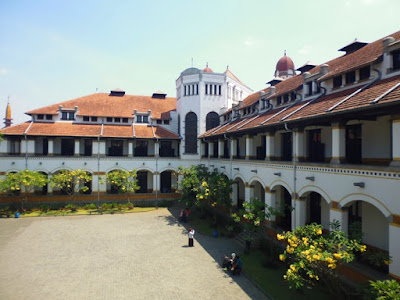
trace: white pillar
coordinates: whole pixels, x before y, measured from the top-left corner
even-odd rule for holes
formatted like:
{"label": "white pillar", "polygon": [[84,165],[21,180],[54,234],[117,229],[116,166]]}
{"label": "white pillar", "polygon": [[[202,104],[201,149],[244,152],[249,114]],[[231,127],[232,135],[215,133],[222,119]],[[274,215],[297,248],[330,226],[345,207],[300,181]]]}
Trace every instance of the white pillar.
{"label": "white pillar", "polygon": [[[265,202],[266,206],[274,208],[276,208],[276,192],[274,191],[270,191],[269,187],[266,187],[265,190]],[[276,217],[275,215],[271,215],[270,220],[271,222],[275,222]]]}
{"label": "white pillar", "polygon": [[[48,191],[47,189],[48,194],[52,194],[53,192],[53,187],[51,185],[50,181],[52,177],[51,173],[49,174],[48,174],[47,178],[49,181],[47,184],[47,185]],[[49,143],[50,145],[50,140]]]}
{"label": "white pillar", "polygon": [[294,205],[295,210],[291,213],[294,213],[294,220],[292,217],[292,228],[294,225],[296,229],[297,227],[301,226],[304,226],[306,222],[306,203],[305,199],[301,198],[299,199],[294,199],[296,200],[292,201],[292,205]]}
{"label": "white pillar", "polygon": [[158,172],[154,172],[153,175],[153,192],[161,193],[160,192],[160,173]]}
{"label": "white pillar", "polygon": [[295,159],[297,160],[295,161],[304,161],[305,154],[304,147],[304,131],[300,130],[302,131],[298,130],[300,131],[296,131],[294,135],[295,137],[295,147],[294,152],[296,155]]}
{"label": "white pillar", "polygon": [[397,279],[400,279],[400,245],[399,241],[400,239],[400,227],[399,220],[398,219],[396,223],[390,223],[389,226],[389,254],[392,258],[392,262],[389,266],[389,274],[393,277]]}
{"label": "white pillar", "polygon": [[231,140],[231,155],[233,158],[237,158],[237,146],[238,140],[233,138]]}
{"label": "white pillar", "polygon": [[245,183],[245,200],[246,202],[250,202],[252,191],[252,190],[251,186],[247,183]]}
{"label": "white pillar", "polygon": [[275,136],[274,132],[268,132],[266,136],[266,160],[270,161],[271,160],[274,158],[274,150]]}
{"label": "white pillar", "polygon": [[339,163],[344,161],[346,156],[345,139],[346,128],[338,123],[334,123],[333,125],[332,123],[332,158],[331,163]]}
{"label": "white pillar", "polygon": [[79,139],[75,139],[74,144],[75,145],[74,150],[74,156],[79,156],[80,154],[80,141]]}
{"label": "white pillar", "polygon": [[98,143],[100,143],[99,151],[100,153],[98,154],[105,156],[106,154],[106,141],[102,140]]}
{"label": "white pillar", "polygon": [[54,141],[53,139],[49,139],[48,142],[48,155],[52,156],[53,154],[54,156]]}
{"label": "white pillar", "polygon": [[155,157],[158,157],[159,155],[159,143],[157,140],[154,144],[154,151]]}
{"label": "white pillar", "polygon": [[392,120],[392,159],[391,166],[400,166],[400,119],[396,119],[398,120]]}
{"label": "white pillar", "polygon": [[254,159],[254,150],[253,148],[254,140],[253,136],[247,135],[246,138],[246,160],[253,159]]}
{"label": "white pillar", "polygon": [[207,143],[206,143],[202,141],[201,140],[200,147],[200,156],[201,158],[205,156],[206,150],[205,152],[206,148],[204,147],[208,147]]}
{"label": "white pillar", "polygon": [[224,156],[224,140],[219,140],[218,143],[218,156],[219,158],[223,158]]}
{"label": "white pillar", "polygon": [[[346,233],[347,233],[348,229],[348,210],[346,209],[342,209],[338,208],[338,204],[337,202],[333,202],[333,204],[331,208],[330,209],[329,222],[331,223],[335,221],[335,220],[339,221],[340,225],[340,230]],[[325,229],[329,229],[330,231],[330,227]]]}
{"label": "white pillar", "polygon": [[133,157],[133,141],[128,141],[128,157]]}
{"label": "white pillar", "polygon": [[213,157],[214,153],[214,146],[213,142],[209,142],[208,144],[209,150],[209,157]]}

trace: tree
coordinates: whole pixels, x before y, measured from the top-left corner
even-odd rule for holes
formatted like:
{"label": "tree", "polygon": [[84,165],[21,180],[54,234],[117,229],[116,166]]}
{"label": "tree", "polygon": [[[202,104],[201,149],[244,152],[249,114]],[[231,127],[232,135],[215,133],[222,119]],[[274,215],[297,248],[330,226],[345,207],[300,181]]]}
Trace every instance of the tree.
{"label": "tree", "polygon": [[125,195],[128,203],[130,203],[129,195],[133,193],[140,188],[138,185],[137,174],[136,170],[124,171],[126,170],[115,170],[110,172],[106,175],[107,183],[114,189],[118,191],[118,193]]}
{"label": "tree", "polygon": [[338,221],[331,222],[331,230],[328,234],[323,232],[323,226],[315,223],[306,226],[300,227],[292,231],[285,232],[277,235],[277,240],[287,241],[287,246],[285,252],[278,257],[282,261],[287,261],[290,265],[284,277],[289,284],[290,288],[300,289],[305,287],[309,288],[313,286],[318,285],[329,292],[337,295],[341,292],[345,295],[344,285],[339,284],[338,276],[336,269],[338,264],[349,263],[354,260],[354,253],[358,251],[363,252],[366,250],[366,246],[359,243],[359,240],[352,240],[343,232],[338,229],[340,225]]}
{"label": "tree", "polygon": [[[243,203],[243,208],[237,213],[233,213],[232,216],[235,222],[239,223],[243,218],[244,222],[243,223],[245,227],[247,234],[246,240],[247,242],[247,251],[249,251],[251,242],[253,238],[253,233],[260,231],[263,227],[262,225],[266,220],[270,221],[272,216],[279,216],[284,215],[283,208],[279,209],[269,206],[260,200],[256,198],[251,198],[249,202]],[[271,254],[272,252],[272,242],[271,245]]]}
{"label": "tree", "polygon": [[39,187],[40,188],[46,185],[48,182],[46,175],[43,174],[36,171],[25,170],[17,173],[10,173],[6,174],[6,178],[0,182],[0,190],[14,196],[19,196],[22,192],[21,208],[24,209],[23,205],[24,201],[26,204],[28,199],[28,194],[31,194],[35,188]]}
{"label": "tree", "polygon": [[177,186],[177,190],[181,195],[181,199],[185,202],[187,206],[191,207],[195,204],[201,204],[197,200],[196,196],[199,191],[201,183],[205,180],[207,173],[207,168],[200,165],[198,166],[191,165],[189,168],[178,167],[178,172],[182,177]]}
{"label": "tree", "polygon": [[58,189],[66,194],[71,196],[71,200],[74,201],[75,195],[77,193],[80,191],[85,192],[90,189],[85,185],[92,181],[92,177],[84,170],[79,169],[77,170],[63,170],[53,175],[50,181],[52,187]]}

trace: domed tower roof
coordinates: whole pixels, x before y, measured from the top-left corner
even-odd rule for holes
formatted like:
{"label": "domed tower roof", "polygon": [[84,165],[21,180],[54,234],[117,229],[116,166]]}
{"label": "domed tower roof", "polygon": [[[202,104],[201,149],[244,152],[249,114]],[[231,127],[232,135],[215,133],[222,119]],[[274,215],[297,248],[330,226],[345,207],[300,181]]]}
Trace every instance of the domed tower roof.
{"label": "domed tower roof", "polygon": [[203,69],[203,72],[209,73],[213,73],[212,68],[211,70],[208,66],[208,64],[207,62],[206,68]]}
{"label": "domed tower roof", "polygon": [[279,59],[279,61],[277,63],[275,73],[275,77],[277,77],[285,79],[291,77],[295,75],[295,67],[293,62],[291,58],[286,55],[286,50],[283,57]]}

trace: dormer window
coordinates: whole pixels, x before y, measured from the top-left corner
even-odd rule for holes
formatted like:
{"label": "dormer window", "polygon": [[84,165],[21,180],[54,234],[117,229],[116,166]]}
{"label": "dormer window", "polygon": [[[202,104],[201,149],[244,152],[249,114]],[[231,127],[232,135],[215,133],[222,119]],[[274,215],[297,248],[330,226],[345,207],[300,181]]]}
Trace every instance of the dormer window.
{"label": "dormer window", "polygon": [[307,95],[310,96],[313,94],[312,82],[308,82],[307,85],[308,90]]}
{"label": "dormer window", "polygon": [[122,118],[122,123],[128,123],[128,118]]}
{"label": "dormer window", "polygon": [[42,114],[38,114],[37,117],[38,120],[43,120],[44,119],[44,115]]}
{"label": "dormer window", "polygon": [[111,123],[113,120],[113,118],[112,117],[108,117],[107,116],[106,121]]}
{"label": "dormer window", "polygon": [[149,119],[150,118],[146,115],[137,115],[136,118],[136,123],[148,123]]}
{"label": "dormer window", "polygon": [[91,121],[93,122],[97,122],[97,117],[91,117]]}
{"label": "dormer window", "polygon": [[392,52],[393,68],[393,70],[399,70],[400,68],[400,49],[397,50]]}
{"label": "dormer window", "polygon": [[293,92],[291,94],[291,101],[295,101],[296,99],[296,94],[297,93]]}
{"label": "dormer window", "polygon": [[88,122],[90,118],[88,117],[90,116],[83,116],[83,121]]}
{"label": "dormer window", "polygon": [[46,120],[53,120],[53,115],[47,114],[46,115]]}
{"label": "dormer window", "polygon": [[61,119],[64,120],[75,120],[74,113],[75,112],[62,112],[62,116]]}
{"label": "dormer window", "polygon": [[333,88],[338,88],[342,86],[342,76],[340,75],[338,76],[333,78]]}
{"label": "dormer window", "polygon": [[114,122],[116,123],[120,123],[121,122],[121,118],[114,118]]}
{"label": "dormer window", "polygon": [[283,97],[279,96],[277,98],[277,105],[281,105],[282,103],[282,98]]}
{"label": "dormer window", "polygon": [[367,67],[360,68],[359,73],[360,80],[365,80],[370,78],[370,66],[365,66]]}
{"label": "dormer window", "polygon": [[355,82],[355,71],[350,71],[352,72],[346,73],[345,77],[346,81],[346,85],[349,84],[351,84]]}

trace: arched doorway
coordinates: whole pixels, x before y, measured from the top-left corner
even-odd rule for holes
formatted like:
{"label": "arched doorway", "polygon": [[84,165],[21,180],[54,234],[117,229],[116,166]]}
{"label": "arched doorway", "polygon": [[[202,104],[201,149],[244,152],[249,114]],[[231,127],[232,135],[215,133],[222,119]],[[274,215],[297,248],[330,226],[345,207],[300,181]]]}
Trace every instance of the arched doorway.
{"label": "arched doorway", "polygon": [[177,184],[177,176],[173,170],[167,170],[160,173],[160,192],[163,193],[170,193],[175,191],[175,188]]}
{"label": "arched doorway", "polygon": [[242,179],[240,178],[236,178],[235,180],[235,184],[233,185],[233,189],[237,189],[233,192],[236,194],[236,200],[235,198],[237,205],[237,209],[241,209],[245,200],[245,185]]}
{"label": "arched doorway", "polygon": [[251,186],[253,190],[253,194],[252,196],[257,199],[264,203],[265,203],[265,190],[263,186],[259,181],[255,180],[249,185]]}
{"label": "arched doorway", "polygon": [[185,153],[197,153],[197,133],[198,129],[197,120],[197,116],[194,112],[190,112],[186,115],[185,120]]}
{"label": "arched doorway", "polygon": [[292,230],[292,198],[290,192],[283,186],[280,185],[273,188],[276,194],[276,200],[277,208],[279,208],[282,210],[283,214],[282,216],[277,216],[276,219],[276,225],[283,230],[288,231]]}

